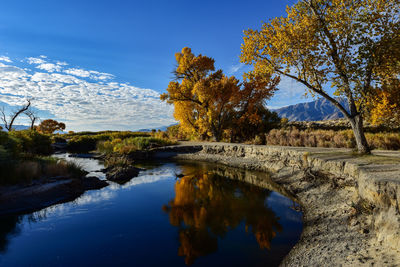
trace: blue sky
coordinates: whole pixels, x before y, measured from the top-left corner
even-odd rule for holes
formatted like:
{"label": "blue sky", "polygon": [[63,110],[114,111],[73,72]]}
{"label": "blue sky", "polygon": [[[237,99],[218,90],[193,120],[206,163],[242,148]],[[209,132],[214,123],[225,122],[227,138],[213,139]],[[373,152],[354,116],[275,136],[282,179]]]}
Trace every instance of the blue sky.
{"label": "blue sky", "polygon": [[[146,1],[99,0],[95,1],[73,0],[42,1],[38,0],[1,0],[0,5],[0,55],[2,59],[0,69],[0,104],[13,106],[23,102],[25,97],[35,97],[34,105],[43,119],[50,117],[65,121],[69,130],[135,129],[168,125],[174,122],[172,115],[172,108],[158,101],[157,94],[164,92],[172,76],[171,72],[175,65],[174,54],[186,46],[190,46],[195,54],[199,53],[215,58],[217,68],[222,68],[225,73],[239,77],[247,69],[239,64],[240,46],[242,42],[243,30],[250,28],[260,28],[262,21],[284,14],[286,5],[292,4],[293,0],[269,1]],[[267,104],[271,107],[279,107],[305,101],[302,97],[303,89],[296,83],[284,80],[281,85],[282,90]]]}

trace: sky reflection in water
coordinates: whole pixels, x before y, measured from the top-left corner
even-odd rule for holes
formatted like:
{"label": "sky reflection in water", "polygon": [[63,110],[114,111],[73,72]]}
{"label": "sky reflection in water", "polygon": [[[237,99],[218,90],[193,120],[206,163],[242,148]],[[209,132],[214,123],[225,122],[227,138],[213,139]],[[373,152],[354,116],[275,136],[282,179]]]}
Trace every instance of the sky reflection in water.
{"label": "sky reflection in water", "polygon": [[[11,266],[42,265],[74,266],[91,265],[182,266],[188,265],[199,266],[276,266],[300,237],[302,228],[301,214],[291,208],[294,204],[291,200],[277,193],[242,182],[221,177],[216,170],[216,165],[185,163],[166,163],[141,172],[140,176],[121,186],[114,183],[100,190],[87,192],[75,201],[50,207],[28,215],[0,218],[0,265]],[[82,164],[89,164],[92,172],[104,167],[96,161],[82,160]],[[237,175],[238,169],[224,169],[225,173],[231,172]],[[176,179],[176,173],[186,174],[183,178]]]}

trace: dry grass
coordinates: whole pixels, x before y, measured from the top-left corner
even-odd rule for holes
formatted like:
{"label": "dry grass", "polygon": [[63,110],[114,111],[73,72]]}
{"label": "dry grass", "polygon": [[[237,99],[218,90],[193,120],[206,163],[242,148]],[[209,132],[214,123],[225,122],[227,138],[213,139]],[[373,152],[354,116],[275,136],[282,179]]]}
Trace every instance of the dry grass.
{"label": "dry grass", "polygon": [[380,211],[375,217],[374,225],[378,240],[385,246],[389,247],[396,250],[400,251],[400,215],[398,211],[393,207],[388,208],[390,209]]}
{"label": "dry grass", "polygon": [[110,154],[111,153],[115,153],[119,154],[126,155],[139,150],[147,150],[152,148],[170,145],[177,143],[167,139],[163,139],[152,137],[135,137],[133,138],[128,138],[124,139],[116,138],[109,141],[100,142],[96,145],[99,152]]}
{"label": "dry grass", "polygon": [[86,173],[81,167],[74,164],[74,163],[56,159],[48,157],[37,157],[39,158],[23,159],[8,162],[4,164],[0,164],[0,185],[14,184],[23,183],[29,183],[35,180],[44,178],[59,177],[65,177],[78,178],[83,177]]}
{"label": "dry grass", "polygon": [[[287,129],[272,129],[266,136],[266,143],[269,145],[294,146],[307,147],[316,147],[339,148],[355,148],[356,144],[352,130],[343,130],[339,131],[329,130],[299,130],[296,128],[289,128]],[[400,134],[396,133],[367,133],[366,137],[372,149],[399,150],[400,148]]]}

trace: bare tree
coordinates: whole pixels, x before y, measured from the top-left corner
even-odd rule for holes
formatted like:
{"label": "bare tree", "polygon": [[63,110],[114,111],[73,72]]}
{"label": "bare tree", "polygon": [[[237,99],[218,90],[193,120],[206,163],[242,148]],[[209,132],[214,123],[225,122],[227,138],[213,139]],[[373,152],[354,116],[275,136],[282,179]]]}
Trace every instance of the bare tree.
{"label": "bare tree", "polygon": [[36,112],[37,111],[34,111],[30,106],[29,109],[24,112],[24,114],[28,116],[31,121],[31,124],[30,129],[33,130],[34,130],[34,125],[36,120],[37,121],[39,118]]}
{"label": "bare tree", "polygon": [[16,118],[22,113],[26,112],[29,108],[31,105],[31,99],[27,99],[27,104],[26,104],[19,109],[13,112],[9,115],[9,119],[8,121],[5,112],[4,107],[3,107],[0,109],[1,117],[2,122],[3,120],[4,126],[8,131],[11,131]]}

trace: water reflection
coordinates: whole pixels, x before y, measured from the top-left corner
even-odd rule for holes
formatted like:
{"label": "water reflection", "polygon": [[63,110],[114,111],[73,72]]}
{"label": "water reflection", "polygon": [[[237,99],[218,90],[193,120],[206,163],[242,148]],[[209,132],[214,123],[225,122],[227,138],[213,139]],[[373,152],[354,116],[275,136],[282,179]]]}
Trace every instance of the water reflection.
{"label": "water reflection", "polygon": [[183,174],[188,174],[176,181],[175,188],[175,197],[168,204],[163,206],[163,210],[168,213],[170,223],[179,228],[179,242],[178,255],[184,257],[187,265],[192,265],[197,258],[216,252],[218,248],[218,238],[222,238],[231,230],[243,224],[246,232],[254,235],[261,249],[270,249],[271,241],[277,233],[283,230],[276,215],[266,204],[266,200],[269,196],[271,191],[239,181],[228,180],[212,171],[208,171],[203,168],[187,165],[182,167]]}
{"label": "water reflection", "polygon": [[0,253],[4,253],[7,251],[7,247],[9,242],[12,237],[13,236],[17,235],[20,231],[20,229],[19,225],[21,221],[20,217],[18,216],[10,216],[12,217],[2,218],[0,220]]}
{"label": "water reflection", "polygon": [[127,265],[142,266],[178,266],[194,264],[200,266],[276,266],[299,239],[301,231],[301,214],[293,209],[291,197],[277,187],[261,174],[213,164],[164,162],[160,165],[146,164],[148,169],[123,186],[113,183],[100,190],[89,191],[74,201],[49,207],[33,213],[17,216],[0,217],[0,266],[67,266],[84,265],[123,266]]}

